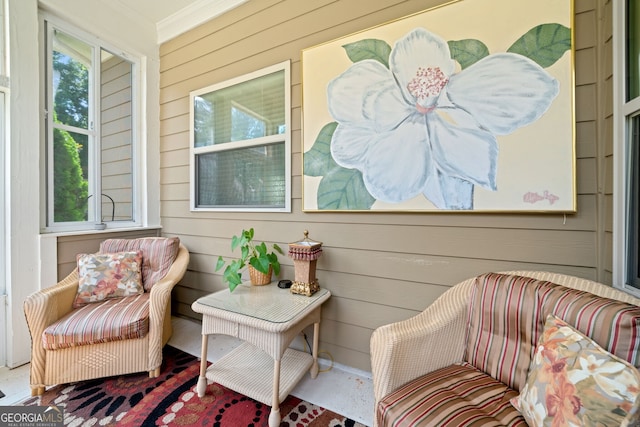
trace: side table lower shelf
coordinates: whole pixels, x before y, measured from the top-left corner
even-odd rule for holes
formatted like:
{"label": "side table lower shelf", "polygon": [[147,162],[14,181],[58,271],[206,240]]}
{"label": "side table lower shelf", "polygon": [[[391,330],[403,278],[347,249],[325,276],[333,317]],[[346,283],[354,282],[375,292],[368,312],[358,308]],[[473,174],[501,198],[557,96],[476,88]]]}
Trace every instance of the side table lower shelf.
{"label": "side table lower shelf", "polygon": [[[269,427],[280,427],[280,404],[309,370],[312,379],[319,374],[317,359],[322,305],[332,294],[323,288],[311,296],[293,295],[274,286],[254,286],[242,284],[231,296],[230,290],[222,290],[200,298],[192,304],[194,312],[203,314],[200,371],[196,390],[200,398],[205,395],[208,381],[215,382],[271,407],[268,420]],[[244,340],[242,344],[209,366],[207,362],[208,337],[213,334],[225,334]],[[289,348],[292,340],[305,328],[313,324],[313,344],[310,349],[311,354]]]}
{"label": "side table lower shelf", "polygon": [[278,393],[278,398],[280,403],[285,399],[314,363],[312,355],[289,348],[285,350],[280,365],[280,374],[278,390],[275,389],[274,374],[274,361],[267,353],[248,343],[244,342],[230,352],[208,367],[206,371],[206,379],[215,382],[270,406],[272,405],[274,394]]}

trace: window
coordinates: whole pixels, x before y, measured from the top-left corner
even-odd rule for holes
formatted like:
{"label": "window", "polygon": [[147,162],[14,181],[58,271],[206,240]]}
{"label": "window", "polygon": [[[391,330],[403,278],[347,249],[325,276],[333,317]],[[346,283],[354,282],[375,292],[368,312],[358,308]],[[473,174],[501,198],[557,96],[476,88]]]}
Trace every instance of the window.
{"label": "window", "polygon": [[287,61],[259,71],[192,92],[190,96],[191,116],[191,210],[264,211],[290,212],[290,65]]}
{"label": "window", "polygon": [[74,230],[130,226],[140,224],[136,193],[137,137],[135,114],[138,83],[137,79],[139,64],[132,56],[118,51],[100,40],[47,16],[43,16],[45,64],[44,71],[46,173],[46,216],[43,220],[48,231]]}
{"label": "window", "polygon": [[635,294],[640,294],[640,117],[640,0],[625,0],[620,2],[614,2],[614,111],[615,129],[614,140],[615,146],[614,165],[614,247],[613,251],[614,265],[614,285]]}

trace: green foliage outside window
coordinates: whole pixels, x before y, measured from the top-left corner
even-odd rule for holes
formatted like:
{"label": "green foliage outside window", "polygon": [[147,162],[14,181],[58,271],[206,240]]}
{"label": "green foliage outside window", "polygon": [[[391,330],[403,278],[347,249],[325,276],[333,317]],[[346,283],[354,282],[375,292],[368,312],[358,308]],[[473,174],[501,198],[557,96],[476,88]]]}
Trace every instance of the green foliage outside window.
{"label": "green foliage outside window", "polygon": [[55,222],[84,221],[87,219],[87,214],[88,182],[83,177],[78,151],[78,145],[69,133],[60,129],[54,129],[54,218]]}
{"label": "green foliage outside window", "polygon": [[[79,133],[71,133],[55,127],[54,132],[54,222],[60,222],[87,221],[88,191],[88,163],[87,136]],[[88,129],[88,89],[89,71],[83,64],[59,52],[54,52],[53,59],[53,68],[58,78],[55,91],[53,122],[82,129]]]}

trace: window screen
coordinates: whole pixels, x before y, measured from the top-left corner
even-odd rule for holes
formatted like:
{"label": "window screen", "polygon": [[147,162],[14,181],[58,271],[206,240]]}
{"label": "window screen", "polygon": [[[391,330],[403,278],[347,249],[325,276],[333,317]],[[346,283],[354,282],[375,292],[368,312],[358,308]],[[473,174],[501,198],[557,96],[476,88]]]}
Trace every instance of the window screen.
{"label": "window screen", "polygon": [[192,119],[192,176],[193,181],[192,208],[196,210],[290,210],[290,170],[289,115],[290,109],[289,62],[196,91],[191,93]]}

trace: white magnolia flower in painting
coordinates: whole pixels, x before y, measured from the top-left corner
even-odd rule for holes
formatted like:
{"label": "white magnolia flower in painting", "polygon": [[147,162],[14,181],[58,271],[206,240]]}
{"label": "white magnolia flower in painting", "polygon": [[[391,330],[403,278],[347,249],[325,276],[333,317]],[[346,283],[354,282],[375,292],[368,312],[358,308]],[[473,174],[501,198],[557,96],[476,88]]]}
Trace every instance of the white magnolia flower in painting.
{"label": "white magnolia flower in painting", "polygon": [[329,111],[338,124],[332,138],[331,151],[333,158],[340,166],[361,171],[367,189],[372,196],[382,201],[396,203],[410,199],[422,193],[440,209],[472,209],[474,184],[495,191],[498,147],[495,135],[504,135],[536,121],[548,108],[559,91],[559,83],[535,62],[521,55],[509,53],[493,54],[458,72],[446,41],[424,29],[418,28],[399,40],[392,49],[389,60],[389,69],[375,60],[364,60],[356,63],[328,84]]}

